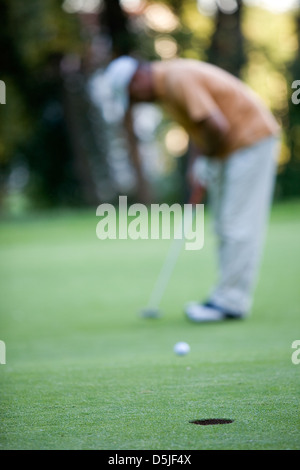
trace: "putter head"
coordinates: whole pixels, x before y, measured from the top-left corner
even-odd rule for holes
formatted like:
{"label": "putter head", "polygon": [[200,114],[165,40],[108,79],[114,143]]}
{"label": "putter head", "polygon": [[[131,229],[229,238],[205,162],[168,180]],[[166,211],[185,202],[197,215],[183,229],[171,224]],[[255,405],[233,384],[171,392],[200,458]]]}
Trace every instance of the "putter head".
{"label": "putter head", "polygon": [[140,314],[142,318],[154,318],[152,319],[158,318],[161,316],[158,308],[152,308],[148,307],[150,308],[145,308],[141,310]]}

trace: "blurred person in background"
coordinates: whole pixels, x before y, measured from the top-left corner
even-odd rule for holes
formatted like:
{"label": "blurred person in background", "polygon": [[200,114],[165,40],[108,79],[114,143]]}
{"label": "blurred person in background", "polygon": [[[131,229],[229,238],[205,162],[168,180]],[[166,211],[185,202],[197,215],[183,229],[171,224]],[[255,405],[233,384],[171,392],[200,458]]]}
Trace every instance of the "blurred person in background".
{"label": "blurred person in background", "polygon": [[207,300],[202,302],[189,302],[185,307],[185,313],[190,320],[196,322],[209,322],[245,318],[250,314],[270,208],[276,171],[276,163],[278,154],[280,129],[274,117],[261,100],[241,81],[227,72],[211,64],[189,59],[175,59],[167,61],[141,62],[131,57],[122,56],[111,63],[106,70],[104,76],[116,101],[122,106],[125,113],[132,104],[140,102],[155,102],[163,106],[174,120],[183,126],[188,133],[192,143],[191,162],[188,173],[188,179],[191,186],[200,183],[207,188],[209,201],[212,209],[215,231],[218,242],[218,279]]}

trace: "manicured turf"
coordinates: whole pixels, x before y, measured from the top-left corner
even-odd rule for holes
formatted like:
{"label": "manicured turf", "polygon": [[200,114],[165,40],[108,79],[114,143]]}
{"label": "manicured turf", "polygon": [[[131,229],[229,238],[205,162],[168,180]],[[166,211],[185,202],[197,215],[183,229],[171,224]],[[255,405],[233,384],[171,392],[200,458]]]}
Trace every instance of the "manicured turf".
{"label": "manicured turf", "polygon": [[[182,314],[182,306],[188,300],[206,297],[215,275],[214,240],[207,222],[204,250],[197,252],[182,252],[162,302],[163,318],[159,320],[144,320],[138,317],[138,310],[145,305],[169,245],[168,241],[97,240],[95,232],[97,219],[94,213],[42,215],[17,221],[2,221],[0,233],[1,253],[1,320],[0,339],[6,342],[7,364],[0,366],[1,394],[1,426],[0,449],[182,449],[296,449],[300,447],[300,365],[294,365],[291,360],[293,340],[300,339],[300,219],[300,202],[277,205],[273,211],[252,317],[244,321],[211,325],[194,325],[185,320]],[[189,423],[190,419],[231,418],[234,423],[214,426],[199,426]],[[191,347],[191,353],[184,357],[174,356],[173,345],[178,341],[187,341]]]}

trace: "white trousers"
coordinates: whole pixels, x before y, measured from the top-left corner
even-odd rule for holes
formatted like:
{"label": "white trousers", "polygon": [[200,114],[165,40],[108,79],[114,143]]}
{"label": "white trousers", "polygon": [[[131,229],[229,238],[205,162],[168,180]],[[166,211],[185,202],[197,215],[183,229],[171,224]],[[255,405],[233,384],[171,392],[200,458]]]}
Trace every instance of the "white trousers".
{"label": "white trousers", "polygon": [[218,260],[219,276],[208,300],[229,311],[247,315],[251,311],[254,290],[257,278],[273,192],[279,143],[278,138],[271,136],[258,142],[253,146],[241,149],[233,153],[224,161],[205,158],[201,161],[199,179],[207,186],[209,202],[211,206],[218,243]]}

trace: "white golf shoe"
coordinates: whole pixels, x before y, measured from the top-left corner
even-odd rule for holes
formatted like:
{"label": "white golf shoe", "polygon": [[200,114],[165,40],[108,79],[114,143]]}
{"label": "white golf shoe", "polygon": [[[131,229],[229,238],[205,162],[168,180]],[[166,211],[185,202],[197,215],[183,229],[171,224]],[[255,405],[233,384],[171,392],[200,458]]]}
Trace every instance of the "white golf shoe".
{"label": "white golf shoe", "polygon": [[202,304],[195,302],[189,302],[185,307],[185,313],[188,319],[194,322],[199,322],[197,323],[206,322],[215,322],[222,321],[230,319],[240,319],[244,318],[244,314],[230,312],[226,311],[219,307],[213,304],[208,302],[204,304]]}

